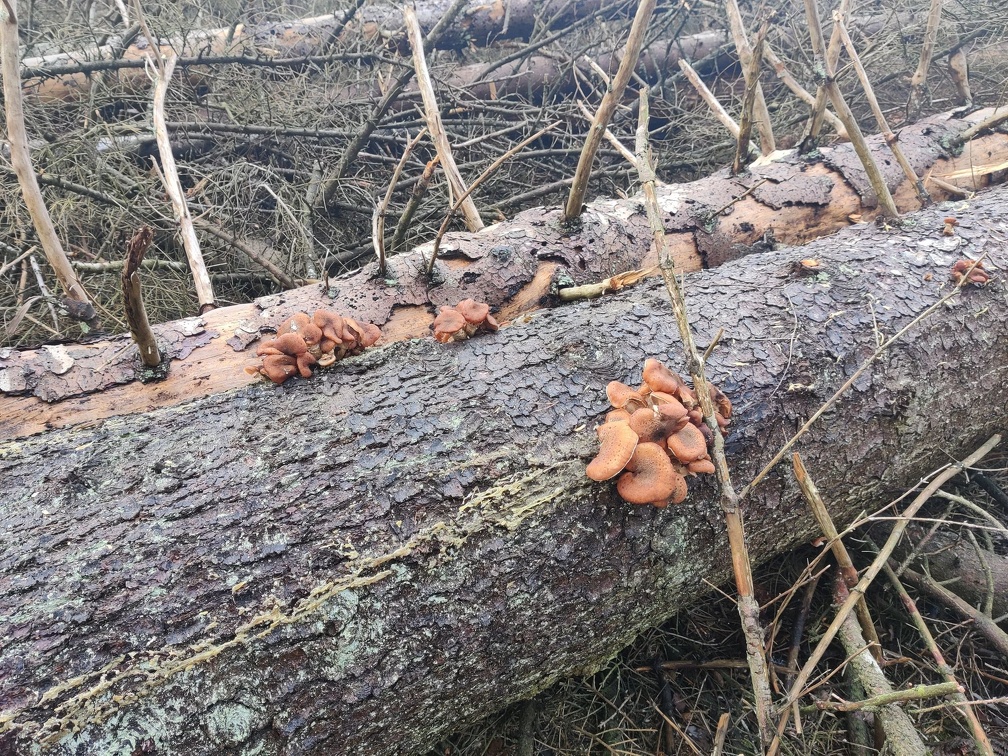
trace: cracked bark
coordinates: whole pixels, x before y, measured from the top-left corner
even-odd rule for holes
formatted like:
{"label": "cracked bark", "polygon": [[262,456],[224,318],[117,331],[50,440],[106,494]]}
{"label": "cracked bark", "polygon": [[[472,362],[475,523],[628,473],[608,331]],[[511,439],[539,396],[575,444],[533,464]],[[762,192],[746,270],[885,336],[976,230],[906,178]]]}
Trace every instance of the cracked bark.
{"label": "cracked bark", "polygon": [[[631,639],[729,576],[726,538],[712,483],[694,480],[686,503],[666,510],[624,505],[609,484],[593,484],[582,473],[596,445],[593,427],[608,407],[603,388],[609,380],[638,381],[645,356],[657,356],[682,369],[669,304],[657,281],[610,298],[546,311],[488,336],[445,347],[425,338],[372,350],[308,381],[244,387],[189,403],[0,444],[0,473],[5,481],[0,550],[0,752],[79,754],[127,753],[146,740],[160,753],[409,753],[425,748],[447,731],[544,688],[560,677],[595,669]],[[766,252],[685,278],[699,347],[726,329],[709,363],[709,376],[732,397],[737,412],[727,450],[735,474],[743,481],[874,351],[878,334],[891,334],[947,292],[951,261],[988,250],[997,275],[985,289],[965,289],[877,362],[799,446],[838,525],[914,485],[921,476],[1003,427],[1008,399],[1008,302],[1001,225],[1008,190],[994,188],[960,212],[960,237],[942,237],[943,206],[914,215],[912,227],[887,230],[866,224],[798,249]],[[760,561],[814,535],[817,530],[787,469],[765,481],[745,503],[751,553]],[[810,255],[821,260],[822,274],[799,277],[794,263]]]}

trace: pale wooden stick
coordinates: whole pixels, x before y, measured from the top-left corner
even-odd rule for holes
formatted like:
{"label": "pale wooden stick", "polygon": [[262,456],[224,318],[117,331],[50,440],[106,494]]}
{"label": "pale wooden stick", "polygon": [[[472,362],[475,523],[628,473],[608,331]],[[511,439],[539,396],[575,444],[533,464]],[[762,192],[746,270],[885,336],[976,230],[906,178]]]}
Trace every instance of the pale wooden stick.
{"label": "pale wooden stick", "polygon": [[216,225],[202,218],[195,218],[192,223],[204,231],[216,237],[244,254],[252,261],[266,270],[271,279],[285,289],[292,289],[298,287],[298,282],[289,276],[275,264],[257,251],[250,245],[239,238]]}
{"label": "pale wooden stick", "polygon": [[[872,187],[876,194],[881,211],[887,218],[899,218],[899,213],[885,180],[873,158],[861,131],[835,80],[834,65],[830,61],[824,38],[815,0],[804,0],[813,49],[817,62],[825,73],[824,87],[839,117],[844,124],[853,146],[864,167]],[[834,25],[834,35],[839,41],[839,30]]]}
{"label": "pale wooden stick", "polygon": [[[604,134],[607,141],[619,152],[621,156],[635,168],[637,167],[635,154],[624,146],[614,134],[606,127]],[[590,123],[595,118],[584,102],[579,100],[578,105],[583,115]]]}
{"label": "pale wooden stick", "polygon": [[715,417],[716,412],[704,371],[704,366],[691,332],[684,298],[670,257],[666,250],[666,236],[656,193],[648,139],[649,108],[646,88],[640,91],[639,119],[636,142],[637,160],[648,219],[652,230],[664,280],[672,303],[672,307],[696,393],[707,425],[713,434],[714,441],[711,452],[720,491],[720,504],[725,516],[738,597],[738,606],[754,693],[755,707],[761,740],[766,746],[772,736],[771,711],[772,703],[764,644],[764,633],[759,617],[759,603],[755,600],[751,566],[738,498],[733,485],[724,450],[724,439]]}
{"label": "pale wooden stick", "polygon": [[[824,118],[828,94],[824,84],[818,84],[815,101],[810,115],[808,132],[799,149],[802,153],[810,151],[816,147]],[[839,32],[834,26],[826,53],[826,59],[829,63],[831,70],[835,70],[838,62],[841,47],[839,37]],[[842,18],[848,18],[853,0],[841,0],[837,11]]]}
{"label": "pale wooden stick", "polygon": [[579,217],[582,210],[593,161],[611,117],[622,98],[626,87],[636,66],[643,43],[646,30],[655,8],[656,0],[640,0],[631,28],[619,68],[596,113],[580,155],[570,191],[563,215],[563,223],[569,224]]}
{"label": "pale wooden stick", "polygon": [[396,225],[390,246],[393,251],[402,247],[410,224],[425,194],[436,169],[439,164],[439,159],[436,155],[433,159],[427,162],[418,182],[415,184],[405,208]]}
{"label": "pale wooden stick", "polygon": [[[814,482],[808,474],[800,456],[797,452],[792,455],[795,477],[824,535],[827,539],[839,567],[841,575],[848,589],[852,589],[858,582],[858,573],[824,503]],[[882,660],[880,641],[866,602],[862,596],[856,606],[856,612],[863,635],[871,645],[871,651],[877,662]]]}
{"label": "pale wooden stick", "polygon": [[999,113],[996,112],[982,121],[968,128],[956,137],[955,142],[959,145],[964,144],[972,139],[985,130],[992,129],[1008,119],[1008,108]]}
{"label": "pale wooden stick", "polygon": [[462,213],[468,230],[474,232],[483,229],[484,225],[474,202],[467,194],[467,187],[455,162],[447,135],[443,127],[438,106],[426,61],[420,27],[415,11],[411,5],[407,5],[404,12],[406,30],[413,50],[413,59],[417,82],[424,104],[427,127],[436,146],[440,161],[455,197],[466,197],[461,206]]}
{"label": "pale wooden stick", "polygon": [[[779,80],[801,100],[811,107],[815,106],[815,97],[806,90],[792,75],[784,62],[774,51],[768,41],[764,40],[764,57],[773,68]],[[823,116],[841,139],[848,139],[846,130],[838,117],[828,109],[823,111]]]}
{"label": "pale wooden stick", "polygon": [[973,97],[969,81],[968,64],[965,54],[961,47],[950,52],[947,64],[947,68],[951,79],[957,91],[960,106],[970,108],[973,104]]}
{"label": "pale wooden stick", "polygon": [[127,322],[130,332],[139,349],[141,360],[146,367],[155,368],[161,364],[160,353],[148,319],[143,300],[139,271],[144,256],[153,239],[153,230],[146,225],[139,228],[127,244],[127,252],[121,276],[124,308]]}
{"label": "pale wooden stick", "polygon": [[679,67],[704,101],[708,105],[715,116],[725,127],[736,141],[739,137],[740,129],[739,125],[728,113],[692,67],[685,59],[681,58],[678,62]]}
{"label": "pale wooden stick", "polygon": [[373,230],[372,239],[378,261],[378,276],[385,276],[386,262],[384,238],[385,220],[391,198],[407,159],[421,138],[428,132],[424,127],[406,146],[389,182],[386,193],[381,204],[377,206],[373,218]]}
{"label": "pale wooden stick", "polygon": [[769,114],[762,88],[758,78],[758,64],[755,69],[756,75],[752,74],[752,65],[751,61],[754,51],[746,35],[743,19],[736,0],[725,0],[725,5],[731,32],[742,66],[747,89],[755,86],[754,118],[760,135],[760,146],[762,154],[766,155],[775,151],[776,147]]}
{"label": "pale wooden stick", "polygon": [[[172,206],[195,285],[200,312],[203,313],[215,307],[213,288],[202,254],[183,188],[180,181],[169,138],[164,111],[164,105],[167,89],[177,61],[177,55],[172,51],[165,61],[157,60],[157,77],[154,90],[152,111],[155,135],[161,162],[163,183]],[[156,49],[151,39],[149,49]]]}
{"label": "pale wooden stick", "polygon": [[849,54],[854,68],[860,81],[870,107],[886,142],[908,179],[914,187],[922,206],[931,205],[931,199],[926,190],[922,181],[916,174],[899,145],[897,136],[892,132],[876,97],[872,86],[855,47],[842,19],[838,14],[834,14],[834,23]]}
{"label": "pale wooden stick", "polygon": [[[933,636],[914,602],[891,567],[886,563],[883,568],[887,578],[897,592],[904,606],[907,610],[922,639],[933,657],[937,668],[947,682],[959,684],[951,666],[947,663]],[[992,746],[986,733],[977,718],[971,706],[967,705],[965,693],[952,693],[952,697],[959,705],[957,709],[967,721],[979,752],[983,756],[994,756]],[[868,543],[877,550],[875,545],[869,538]]]}
{"label": "pale wooden stick", "polygon": [[903,512],[891,531],[889,537],[876,558],[864,572],[857,584],[838,608],[834,620],[826,630],[797,676],[789,692],[777,730],[776,735],[767,756],[773,756],[779,748],[780,738],[786,727],[789,718],[791,704],[800,698],[811,675],[857,602],[878,574],[902,537],[904,532],[918,511],[943,484],[964,470],[976,464],[1001,442],[1001,435],[995,434],[975,452],[959,463],[949,465],[928,484]]}
{"label": "pale wooden stick", "polygon": [[[736,175],[742,171],[746,163],[753,119],[753,111],[756,101],[756,96],[759,90],[759,73],[762,60],[763,48],[763,43],[768,27],[765,21],[757,35],[756,41],[750,52],[749,61],[745,68],[744,78],[747,82],[740,117],[739,128],[732,168],[732,174]],[[731,4],[735,0],[727,0]]]}
{"label": "pale wooden stick", "polygon": [[918,65],[911,79],[911,87],[907,105],[907,113],[910,120],[916,120],[922,108],[922,102],[926,86],[926,81],[940,21],[943,0],[931,0],[924,38]]}
{"label": "pale wooden stick", "polygon": [[5,112],[12,166],[17,176],[25,203],[46,257],[67,297],[84,305],[83,320],[93,328],[98,327],[97,316],[91,302],[68,258],[57,234],[40,189],[28,149],[28,140],[24,119],[19,60],[19,43],[16,0],[2,0],[7,16],[0,24],[0,66],[2,70]]}

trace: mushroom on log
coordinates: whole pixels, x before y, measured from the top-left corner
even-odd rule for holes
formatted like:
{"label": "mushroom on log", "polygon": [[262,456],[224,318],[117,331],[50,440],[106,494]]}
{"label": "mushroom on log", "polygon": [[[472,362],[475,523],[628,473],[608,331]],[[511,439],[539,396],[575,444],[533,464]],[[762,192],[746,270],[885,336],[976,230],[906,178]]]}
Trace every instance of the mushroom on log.
{"label": "mushroom on log", "polygon": [[[655,280],[625,294],[559,308],[446,349],[430,338],[397,343],[347,359],[308,381],[248,386],[188,403],[0,443],[0,638],[0,753],[127,754],[149,740],[160,755],[221,753],[402,754],[421,751],[449,731],[571,675],[599,667],[625,644],[729,575],[728,545],[712,477],[700,477],[685,503],[664,509],[626,505],[611,482],[590,481],[584,467],[598,447],[594,428],[610,408],[604,391],[609,381],[639,382],[646,357],[657,356],[682,372],[677,332],[664,289]],[[940,245],[943,211],[924,210],[913,225],[890,230],[864,225],[802,248],[763,253],[688,277],[689,308],[701,350],[725,329],[708,362],[708,374],[734,404],[726,453],[736,481],[747,482],[787,438],[877,349],[876,334],[892,335],[953,290],[947,274],[958,255],[988,254],[988,270],[1004,270],[1008,257],[998,240],[1008,190],[978,195],[959,216],[968,230],[954,254]],[[1004,425],[1008,394],[1008,304],[1002,275],[985,287],[963,287],[879,358],[797,446],[840,528],[865,507],[883,504]],[[744,502],[750,553],[762,561],[818,533],[788,469],[770,475]],[[822,264],[816,276],[796,275],[794,264],[812,253]]]}

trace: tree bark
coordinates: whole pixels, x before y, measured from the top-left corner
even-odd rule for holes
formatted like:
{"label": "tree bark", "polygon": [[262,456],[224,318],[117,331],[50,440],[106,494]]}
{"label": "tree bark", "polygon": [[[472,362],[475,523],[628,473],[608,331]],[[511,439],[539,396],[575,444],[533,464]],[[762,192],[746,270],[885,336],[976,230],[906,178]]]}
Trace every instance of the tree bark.
{"label": "tree bark", "polygon": [[[681,363],[669,303],[656,279],[630,292],[547,311],[492,334],[445,346],[426,338],[374,349],[308,381],[250,386],[190,403],[0,445],[0,469],[5,485],[0,544],[0,752],[100,754],[152,749],[159,753],[404,754],[424,749],[447,731],[571,675],[596,669],[623,645],[729,575],[724,525],[711,482],[694,479],[685,504],[665,510],[623,504],[611,484],[590,483],[583,468],[597,446],[593,427],[607,409],[604,387],[613,378],[636,383],[647,355]],[[1008,302],[1001,225],[1008,189],[995,189],[976,198],[960,216],[960,237],[942,236],[943,207],[915,214],[912,226],[890,229],[864,224],[798,249],[763,253],[685,278],[689,306],[701,348],[725,329],[709,363],[709,377],[732,397],[736,410],[727,451],[737,479],[749,480],[795,428],[845,381],[877,345],[950,291],[949,269],[956,258],[990,251],[991,284],[958,292],[876,362],[798,446],[838,525],[914,485],[922,475],[1004,427],[1008,393]],[[761,561],[816,534],[796,485],[784,470],[764,481],[744,503],[751,553]],[[801,275],[799,259],[818,258],[819,274]]]}
{"label": "tree bark", "polygon": [[[595,283],[618,273],[656,265],[652,236],[639,200],[591,202],[576,233],[561,233],[558,209],[535,208],[477,234],[446,234],[432,282],[422,274],[431,245],[422,245],[411,253],[390,258],[388,276],[379,279],[374,262],[348,278],[330,282],[329,288],[313,285],[243,305],[218,309],[201,317],[154,327],[171,368],[164,382],[144,386],[137,380],[142,374],[125,335],[96,343],[47,346],[28,351],[0,350],[0,441],[59,426],[96,421],[109,416],[167,406],[254,382],[242,369],[252,358],[245,348],[295,312],[326,307],[381,326],[385,343],[427,335],[437,307],[472,297],[488,302],[499,320],[507,321],[539,307],[556,304],[559,287]],[[669,249],[680,271],[695,271],[781,244],[803,243],[850,225],[855,214],[865,221],[873,217],[874,198],[860,163],[849,144],[820,150],[818,159],[807,161],[792,154],[777,162],[752,166],[748,174],[731,178],[726,170],[691,184],[665,186],[659,189]],[[982,110],[962,120],[943,114],[901,130],[900,143],[919,174],[942,176],[963,167],[970,189],[988,180],[978,167],[1008,161],[1008,136],[998,133],[975,139],[956,155],[950,151],[958,134],[990,113]],[[914,191],[880,137],[868,140],[902,212],[919,206]],[[946,197],[936,188],[935,200]]]}

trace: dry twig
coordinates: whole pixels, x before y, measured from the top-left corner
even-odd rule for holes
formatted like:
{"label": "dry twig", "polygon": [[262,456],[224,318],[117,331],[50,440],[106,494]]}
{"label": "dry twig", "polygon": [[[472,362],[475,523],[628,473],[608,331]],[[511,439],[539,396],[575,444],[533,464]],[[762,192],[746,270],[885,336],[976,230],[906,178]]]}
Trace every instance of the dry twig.
{"label": "dry twig", "polygon": [[771,714],[772,701],[763,641],[764,636],[759,617],[759,605],[755,598],[751,567],[738,497],[733,485],[724,450],[724,438],[715,419],[716,412],[704,371],[704,366],[691,332],[684,298],[670,258],[665,248],[665,233],[654,184],[654,170],[651,162],[647,125],[649,117],[647,90],[640,91],[639,121],[636,142],[637,160],[648,219],[653,233],[663,275],[686,356],[686,361],[707,426],[712,430],[714,440],[711,456],[715,466],[720,493],[720,505],[725,515],[738,597],[738,609],[746,642],[746,653],[751,675],[761,742],[767,745],[772,737]]}
{"label": "dry twig", "polygon": [[[749,56],[749,61],[745,68],[746,88],[743,101],[739,124],[739,133],[736,139],[736,146],[732,168],[733,175],[740,173],[746,165],[746,160],[749,150],[750,137],[753,120],[753,109],[759,89],[759,75],[763,54],[763,44],[768,28],[768,23],[764,22],[758,34]],[[729,5],[733,4],[734,0],[729,0]]]}
{"label": "dry twig", "polygon": [[143,258],[153,239],[153,230],[148,226],[142,226],[128,242],[125,263],[121,274],[125,315],[130,332],[139,349],[141,360],[146,367],[155,368],[161,364],[161,358],[154,334],[150,326],[143,300],[139,271]]}
{"label": "dry twig", "polygon": [[750,45],[745,30],[744,22],[736,0],[725,0],[726,13],[728,18],[731,32],[743,69],[747,93],[752,88],[754,101],[753,112],[760,138],[761,153],[765,155],[772,153],[776,148],[769,114],[759,77],[759,62],[753,62],[753,58],[757,56],[755,50],[756,45]]}
{"label": "dry twig", "polygon": [[378,276],[384,276],[386,269],[386,261],[384,237],[385,219],[392,196],[404,166],[412,151],[420,140],[428,132],[426,127],[420,130],[416,136],[406,146],[401,157],[394,170],[382,202],[376,207],[373,219],[373,232],[372,239],[378,262]]}
{"label": "dry twig", "polygon": [[563,216],[564,223],[570,223],[580,216],[595,155],[604,136],[605,130],[617,106],[621,100],[627,84],[637,64],[647,27],[655,8],[656,0],[641,0],[634,18],[619,68],[596,113],[583,147],[581,151]]}
{"label": "dry twig", "polygon": [[479,231],[484,225],[475,204],[469,196],[469,192],[455,162],[447,135],[443,126],[426,60],[420,27],[414,8],[407,6],[404,13],[406,28],[412,49],[417,81],[424,104],[427,126],[437,150],[443,169],[455,196],[460,197],[462,213],[469,231]]}
{"label": "dry twig", "polygon": [[931,60],[941,16],[943,0],[931,0],[925,33],[918,65],[911,79],[911,87],[907,105],[907,115],[910,120],[915,120],[921,112],[926,85],[927,75]]}

